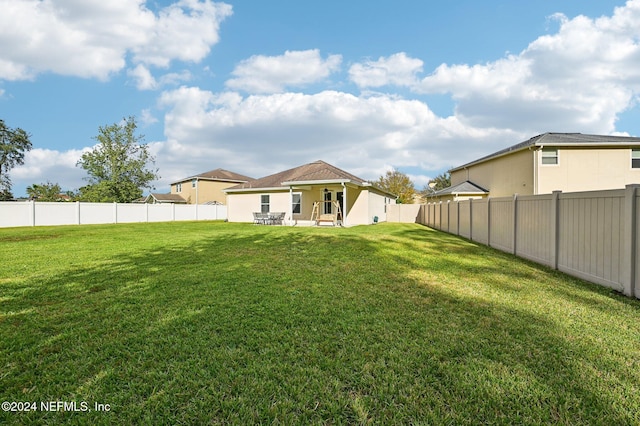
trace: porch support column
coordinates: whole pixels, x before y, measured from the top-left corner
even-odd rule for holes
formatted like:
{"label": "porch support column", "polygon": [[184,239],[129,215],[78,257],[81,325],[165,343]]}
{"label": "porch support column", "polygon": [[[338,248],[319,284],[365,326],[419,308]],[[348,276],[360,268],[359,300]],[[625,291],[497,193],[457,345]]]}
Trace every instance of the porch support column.
{"label": "porch support column", "polygon": [[345,182],[342,182],[343,192],[343,204],[342,209],[343,207],[342,213],[343,217],[342,222],[342,224],[345,228],[347,225],[347,218],[348,208],[347,187],[345,183]]}
{"label": "porch support column", "polygon": [[293,188],[290,184],[289,189],[289,199],[290,197],[289,206],[289,210],[290,226],[294,226],[293,213]]}

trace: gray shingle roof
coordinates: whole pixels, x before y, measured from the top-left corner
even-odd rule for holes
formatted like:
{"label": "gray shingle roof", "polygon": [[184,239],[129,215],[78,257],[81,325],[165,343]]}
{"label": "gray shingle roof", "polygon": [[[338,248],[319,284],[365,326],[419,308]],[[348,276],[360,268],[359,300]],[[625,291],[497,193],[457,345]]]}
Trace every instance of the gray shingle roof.
{"label": "gray shingle roof", "polygon": [[244,175],[229,171],[224,169],[219,168],[214,170],[209,171],[192,176],[173,182],[172,184],[181,182],[190,181],[196,178],[200,179],[211,180],[227,181],[240,183],[241,182],[246,182],[253,179],[253,178]]}
{"label": "gray shingle roof", "polygon": [[490,192],[485,189],[469,181],[466,181],[459,184],[437,191],[430,195],[431,197],[439,196],[455,194],[487,194]]}
{"label": "gray shingle roof", "polygon": [[323,161],[317,161],[254,180],[231,187],[229,190],[267,188],[272,188],[281,187],[284,182],[298,182],[319,181],[338,180],[351,181],[360,185],[365,185],[367,181],[338,168]]}
{"label": "gray shingle roof", "polygon": [[151,193],[150,196],[156,199],[157,202],[163,202],[182,203],[186,203],[186,200],[179,195],[177,194],[170,194],[172,193],[165,194],[155,193]]}
{"label": "gray shingle roof", "polygon": [[613,136],[603,135],[595,135],[576,133],[546,133],[535,136],[528,140],[514,145],[486,156],[452,169],[450,171],[455,171],[471,165],[483,162],[490,159],[528,148],[532,146],[616,146],[620,147],[629,146],[640,146],[640,137]]}

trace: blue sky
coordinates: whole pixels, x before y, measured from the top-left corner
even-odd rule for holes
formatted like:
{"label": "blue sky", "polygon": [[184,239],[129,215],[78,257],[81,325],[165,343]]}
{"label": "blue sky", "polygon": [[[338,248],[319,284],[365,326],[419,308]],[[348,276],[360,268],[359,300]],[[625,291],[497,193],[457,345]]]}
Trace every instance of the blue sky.
{"label": "blue sky", "polygon": [[92,147],[99,128],[134,114],[155,156],[160,176],[155,192],[167,192],[171,181],[220,167],[256,178],[320,159],[372,181],[392,167],[409,174],[419,189],[431,178],[455,166],[548,131],[640,135],[640,0],[618,1],[543,0],[515,2],[511,0],[429,2],[410,0],[378,1],[230,1],[223,3],[204,0],[161,1],[125,0],[0,0],[0,116],[10,127],[21,127],[32,135],[33,146],[25,165],[11,171],[14,196],[24,195],[27,185],[50,181],[69,191],[84,185],[85,172],[75,165],[82,152]]}

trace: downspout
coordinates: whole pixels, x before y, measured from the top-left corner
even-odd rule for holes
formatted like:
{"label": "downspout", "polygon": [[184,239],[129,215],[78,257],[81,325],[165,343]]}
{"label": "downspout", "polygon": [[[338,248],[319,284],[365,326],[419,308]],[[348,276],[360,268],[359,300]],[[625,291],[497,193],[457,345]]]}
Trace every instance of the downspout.
{"label": "downspout", "polygon": [[348,209],[347,204],[347,188],[345,183],[343,180],[342,184],[343,190],[343,197],[342,224],[345,228],[346,227],[347,221],[347,213]]}
{"label": "downspout", "polygon": [[198,179],[197,176],[195,180],[196,182],[196,206],[199,202],[199,188]]}
{"label": "downspout", "polygon": [[199,194],[198,190],[199,190],[198,178],[196,177],[195,181],[196,185],[196,199],[195,212],[196,220],[199,220],[198,209],[199,198]]}
{"label": "downspout", "polygon": [[293,189],[291,185],[289,187],[289,212],[288,210],[290,221],[290,226],[293,226]]}
{"label": "downspout", "polygon": [[[538,166],[539,152],[543,149],[543,145],[541,145],[537,150],[535,146],[532,153],[534,153],[533,158],[533,174],[534,182],[533,195],[538,195],[539,191],[539,173]],[[529,150],[533,149],[530,145]]]}
{"label": "downspout", "polygon": [[537,195],[538,193],[538,170],[537,166],[538,162],[538,150],[533,150],[533,174],[534,182],[533,195]]}

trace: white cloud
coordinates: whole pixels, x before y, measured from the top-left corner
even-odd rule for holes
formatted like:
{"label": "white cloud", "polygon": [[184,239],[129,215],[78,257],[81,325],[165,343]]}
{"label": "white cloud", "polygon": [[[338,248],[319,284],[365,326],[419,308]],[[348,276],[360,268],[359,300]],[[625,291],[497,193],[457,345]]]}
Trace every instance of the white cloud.
{"label": "white cloud", "polygon": [[151,65],[167,67],[172,60],[199,62],[209,54],[211,46],[219,41],[219,30],[220,24],[224,19],[232,14],[232,7],[224,3],[214,3],[209,0],[181,0],[159,11],[159,15],[155,20],[148,43],[141,43],[133,47],[135,61]]}
{"label": "white cloud", "polygon": [[127,75],[135,80],[136,86],[139,90],[153,90],[157,88],[158,84],[147,67],[141,64],[133,69],[127,70]]}
{"label": "white cloud", "polygon": [[[490,129],[477,129],[466,127],[455,118],[440,119],[422,102],[415,100],[405,100],[383,95],[364,97],[336,91],[324,91],[316,94],[286,93],[243,97],[235,92],[214,93],[193,87],[183,87],[176,90],[164,92],[159,103],[168,110],[165,116],[165,134],[167,141],[158,148],[158,164],[164,177],[172,179],[218,167],[222,167],[252,176],[258,177],[312,161],[322,159],[352,172],[366,179],[375,179],[389,167],[420,167],[426,170],[439,170],[459,163],[451,157],[465,161],[486,153],[486,149],[498,149],[514,137],[513,132]],[[472,140],[478,142],[476,147],[460,145],[459,140]]]}
{"label": "white cloud", "polygon": [[235,77],[226,82],[227,87],[252,93],[273,93],[282,92],[287,87],[301,87],[324,80],[332,73],[340,68],[342,57],[338,55],[331,55],[324,60],[322,59],[318,49],[301,51],[287,51],[281,56],[269,56],[257,55],[241,62],[232,73]]}
{"label": "white cloud", "polygon": [[158,119],[151,113],[150,109],[144,109],[141,111],[140,122],[144,125],[142,126],[147,126],[158,122]]}
{"label": "white cloud", "polygon": [[352,65],[349,70],[350,79],[361,88],[375,88],[387,85],[408,86],[414,86],[417,82],[416,74],[422,72],[423,60],[408,57],[403,51],[390,56],[387,58],[381,57],[376,61],[369,61]]}
{"label": "white cloud", "polygon": [[563,15],[554,16],[560,23],[560,30],[555,34],[542,36],[530,44],[523,52],[483,65],[442,65],[431,75],[423,79],[417,90],[423,93],[450,93],[457,104],[456,115],[463,121],[471,126],[513,128],[530,133],[549,131],[575,131],[599,133],[614,132],[617,116],[632,104],[640,92],[640,25],[640,0],[630,0],[625,7],[617,8],[613,16],[593,19],[583,16],[570,19]]}
{"label": "white cloud", "polygon": [[[25,154],[25,164],[21,166],[16,166],[10,173],[14,188],[24,188],[31,185],[43,183],[48,181],[60,184],[63,190],[73,190],[85,185],[86,171],[76,166],[77,162],[85,151],[91,148],[86,148],[82,150],[70,150],[62,152],[48,149],[35,148]],[[22,191],[14,189],[14,196],[20,196],[26,195]]]}
{"label": "white cloud", "polygon": [[20,1],[0,0],[0,79],[11,80],[31,79],[43,72],[105,80],[125,67],[127,55],[131,53],[134,63],[167,67],[174,60],[197,62],[206,57],[212,45],[218,42],[218,33],[220,22],[231,14],[231,6],[221,3],[213,3],[209,0],[182,0],[160,10],[157,15],[147,8],[145,0],[24,0]]}
{"label": "white cloud", "polygon": [[180,73],[168,73],[157,79],[152,75],[150,71],[146,66],[140,64],[134,68],[127,71],[127,75],[133,79],[138,90],[155,90],[168,85],[176,85],[190,80],[191,74],[186,70]]}

